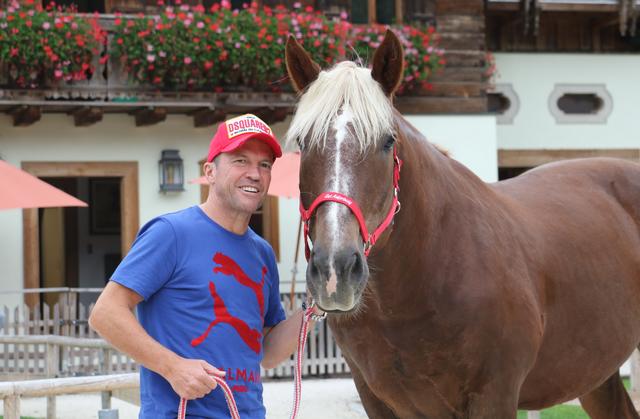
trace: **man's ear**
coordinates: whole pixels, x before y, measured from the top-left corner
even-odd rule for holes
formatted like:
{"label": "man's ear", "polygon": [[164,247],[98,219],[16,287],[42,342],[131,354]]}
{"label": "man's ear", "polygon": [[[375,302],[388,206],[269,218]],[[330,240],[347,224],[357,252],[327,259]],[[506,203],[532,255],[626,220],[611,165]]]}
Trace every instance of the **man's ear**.
{"label": "man's ear", "polygon": [[208,184],[213,184],[215,180],[216,174],[216,163],[212,161],[213,162],[205,162],[203,165],[203,171],[204,175],[207,180]]}

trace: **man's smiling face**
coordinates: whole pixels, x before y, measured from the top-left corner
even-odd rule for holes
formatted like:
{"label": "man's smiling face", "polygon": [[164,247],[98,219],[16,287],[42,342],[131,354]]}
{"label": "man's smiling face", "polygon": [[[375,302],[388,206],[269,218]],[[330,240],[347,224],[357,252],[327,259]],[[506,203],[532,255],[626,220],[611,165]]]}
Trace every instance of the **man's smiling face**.
{"label": "man's smiling face", "polygon": [[252,139],[233,151],[220,154],[211,164],[215,165],[215,180],[212,186],[216,197],[216,201],[225,206],[228,211],[250,216],[261,206],[266,196],[271,179],[271,169],[274,159],[273,153],[270,147],[260,140]]}

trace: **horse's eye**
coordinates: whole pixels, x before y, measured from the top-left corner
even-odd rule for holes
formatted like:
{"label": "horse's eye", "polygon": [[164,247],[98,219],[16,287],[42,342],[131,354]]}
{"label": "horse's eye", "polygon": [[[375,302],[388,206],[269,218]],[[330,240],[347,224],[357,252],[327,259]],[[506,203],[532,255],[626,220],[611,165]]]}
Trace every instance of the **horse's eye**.
{"label": "horse's eye", "polygon": [[384,150],[387,151],[388,151],[392,149],[394,145],[396,140],[395,140],[394,136],[390,135],[385,139]]}
{"label": "horse's eye", "polygon": [[303,144],[300,138],[298,138],[297,137],[296,142],[300,150],[303,150]]}

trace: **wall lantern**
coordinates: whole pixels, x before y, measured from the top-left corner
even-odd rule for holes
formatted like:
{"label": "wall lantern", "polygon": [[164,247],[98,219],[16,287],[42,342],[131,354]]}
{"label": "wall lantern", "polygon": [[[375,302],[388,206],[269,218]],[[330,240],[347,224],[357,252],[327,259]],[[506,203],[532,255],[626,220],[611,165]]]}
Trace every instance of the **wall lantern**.
{"label": "wall lantern", "polygon": [[180,191],[184,191],[184,174],[183,161],[179,154],[179,150],[162,150],[162,154],[159,163],[159,178],[160,192]]}

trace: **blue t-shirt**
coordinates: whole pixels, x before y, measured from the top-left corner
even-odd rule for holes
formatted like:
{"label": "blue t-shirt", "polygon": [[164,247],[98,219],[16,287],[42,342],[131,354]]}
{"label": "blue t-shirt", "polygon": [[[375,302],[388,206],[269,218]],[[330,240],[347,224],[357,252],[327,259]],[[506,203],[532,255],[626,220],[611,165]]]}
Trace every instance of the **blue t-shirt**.
{"label": "blue t-shirt", "polygon": [[[146,331],[161,344],[183,357],[205,360],[217,368],[226,371],[226,380],[232,390],[242,419],[265,418],[260,373],[260,363],[263,357],[262,328],[275,326],[286,317],[279,298],[279,278],[273,250],[267,243],[250,229],[243,235],[237,235],[224,229],[204,213],[200,207],[195,206],[153,219],[141,229],[130,251],[113,274],[112,280],[138,293],[144,300],[137,307],[138,319]],[[141,398],[140,419],[176,419],[179,397],[163,377],[143,367],[140,372]],[[230,418],[222,389],[217,388],[204,398],[188,401],[187,418]]]}

